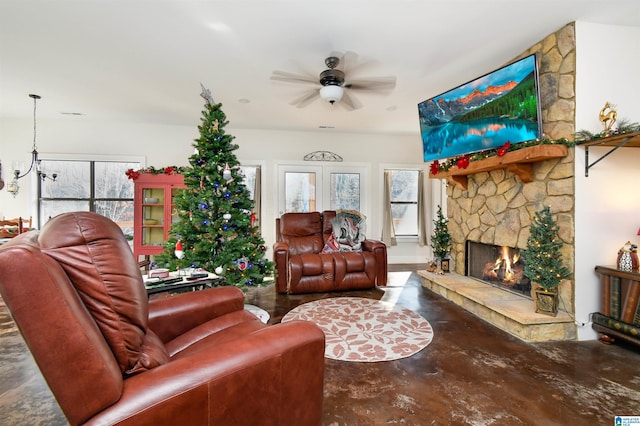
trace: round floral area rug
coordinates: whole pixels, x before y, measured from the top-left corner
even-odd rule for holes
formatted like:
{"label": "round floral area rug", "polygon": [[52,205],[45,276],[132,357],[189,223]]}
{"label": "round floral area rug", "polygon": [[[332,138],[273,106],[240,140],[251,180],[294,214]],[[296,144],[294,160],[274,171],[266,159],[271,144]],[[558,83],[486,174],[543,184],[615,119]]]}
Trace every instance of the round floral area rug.
{"label": "round floral area rug", "polygon": [[308,302],[293,309],[283,317],[282,322],[294,320],[305,320],[317,324],[325,334],[326,339],[325,358],[345,361],[368,362],[390,361],[411,356],[426,347],[433,340],[433,331],[428,321],[413,311],[396,305],[372,299],[352,297],[339,297]]}

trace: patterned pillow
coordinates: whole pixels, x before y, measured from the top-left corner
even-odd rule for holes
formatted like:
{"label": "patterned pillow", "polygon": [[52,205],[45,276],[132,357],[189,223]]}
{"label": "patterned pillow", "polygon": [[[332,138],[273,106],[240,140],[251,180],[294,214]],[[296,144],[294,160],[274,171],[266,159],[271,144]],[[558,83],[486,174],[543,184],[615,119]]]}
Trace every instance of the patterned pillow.
{"label": "patterned pillow", "polygon": [[366,230],[366,217],[359,212],[354,210],[338,210],[332,225],[334,241],[338,248],[342,252],[361,251],[361,244],[366,238],[365,234]]}

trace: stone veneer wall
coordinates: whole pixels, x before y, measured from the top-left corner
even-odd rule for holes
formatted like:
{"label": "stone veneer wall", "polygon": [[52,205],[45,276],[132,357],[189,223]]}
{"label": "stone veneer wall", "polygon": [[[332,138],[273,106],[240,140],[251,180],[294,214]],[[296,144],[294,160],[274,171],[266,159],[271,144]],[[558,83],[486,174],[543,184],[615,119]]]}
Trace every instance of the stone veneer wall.
{"label": "stone veneer wall", "polygon": [[[568,156],[562,159],[544,161],[534,164],[534,180],[529,183],[522,183],[518,177],[505,169],[469,175],[467,191],[452,183],[447,186],[448,201],[447,211],[453,244],[451,253],[453,268],[459,274],[464,275],[465,243],[467,239],[484,243],[521,248],[525,248],[531,222],[537,210],[548,204],[559,226],[559,236],[565,244],[563,250],[565,264],[570,270],[574,270],[574,149],[570,147]],[[538,55],[540,90],[543,127],[543,138],[554,139],[564,138],[572,139],[575,132],[575,24],[571,23],[545,38],[522,54],[518,59],[534,53]],[[560,286],[561,302],[560,308],[574,313],[574,281],[570,278],[562,282]]]}

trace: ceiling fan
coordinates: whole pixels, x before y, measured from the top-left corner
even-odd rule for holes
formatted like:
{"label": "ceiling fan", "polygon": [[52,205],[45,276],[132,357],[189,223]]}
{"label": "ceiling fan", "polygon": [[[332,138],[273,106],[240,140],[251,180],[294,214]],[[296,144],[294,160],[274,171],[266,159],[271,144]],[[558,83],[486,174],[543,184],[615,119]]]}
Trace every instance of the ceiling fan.
{"label": "ceiling fan", "polygon": [[[330,56],[325,59],[325,64],[328,68],[320,73],[318,77],[291,73],[283,71],[274,71],[271,77],[272,80],[295,83],[311,84],[315,86],[300,97],[289,103],[301,109],[320,97],[331,104],[340,103],[350,110],[359,109],[362,105],[350,92],[362,91],[377,92],[387,92],[395,87],[396,78],[392,76],[384,77],[372,77],[365,79],[352,79],[346,75],[349,71],[345,67],[348,58],[351,63],[357,55],[349,52],[343,56],[342,60],[336,56]],[[342,64],[341,69],[337,68]]]}

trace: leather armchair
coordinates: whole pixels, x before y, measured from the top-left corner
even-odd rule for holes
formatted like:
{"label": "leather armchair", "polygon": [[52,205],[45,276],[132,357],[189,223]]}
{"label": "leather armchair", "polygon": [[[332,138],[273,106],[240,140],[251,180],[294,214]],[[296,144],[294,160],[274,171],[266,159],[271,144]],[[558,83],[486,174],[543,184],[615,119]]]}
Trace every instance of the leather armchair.
{"label": "leather armchair", "polygon": [[286,213],[276,220],[276,242],[273,249],[276,272],[276,292],[293,294],[300,293],[341,291],[373,288],[377,286],[385,286],[387,282],[387,256],[386,245],[380,241],[368,239],[362,242],[362,250],[354,252],[341,252],[323,253],[323,249],[333,231],[333,221],[336,216],[336,211],[323,211],[325,212],[295,213]]}
{"label": "leather armchair", "polygon": [[324,335],[318,327],[308,322],[297,322],[266,326],[244,308],[244,294],[236,287],[223,287],[181,294],[149,301],[138,266],[124,236],[116,224],[104,217],[93,213],[66,213],[50,220],[41,230],[22,234],[0,247],[0,292],[44,377],[71,424],[168,425],[182,424],[195,425],[320,425],[322,418],[324,355]]}

